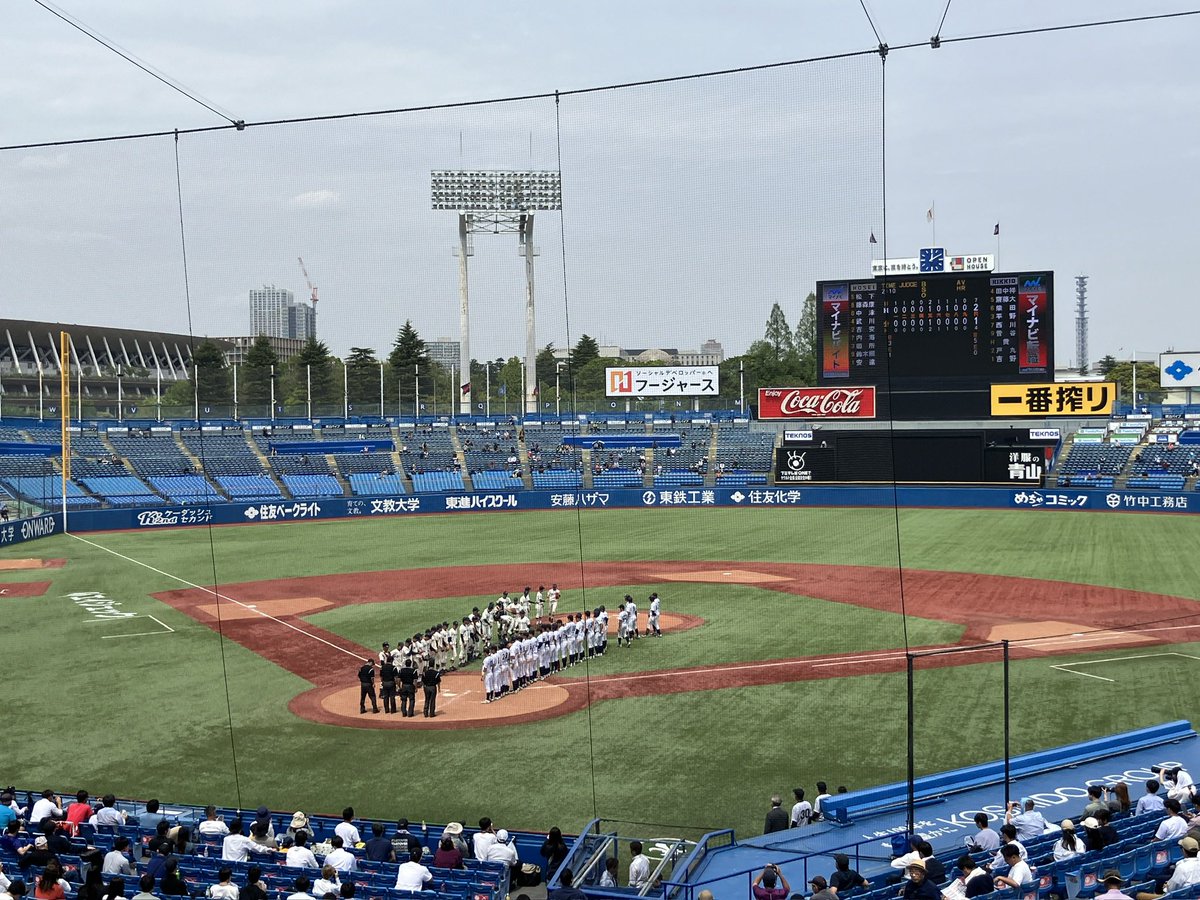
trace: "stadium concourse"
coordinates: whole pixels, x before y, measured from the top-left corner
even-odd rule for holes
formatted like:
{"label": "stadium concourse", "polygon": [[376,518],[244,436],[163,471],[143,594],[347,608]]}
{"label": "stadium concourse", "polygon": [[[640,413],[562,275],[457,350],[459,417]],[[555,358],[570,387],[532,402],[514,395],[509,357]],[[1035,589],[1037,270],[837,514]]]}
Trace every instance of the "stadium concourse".
{"label": "stadium concourse", "polygon": [[[999,830],[1009,799],[1039,812],[1047,823],[1043,833],[1021,840],[1033,875],[1021,888],[996,891],[997,898],[1094,898],[1114,871],[1130,896],[1158,891],[1183,853],[1181,836],[1200,826],[1188,771],[1200,771],[1200,741],[1189,723],[1180,721],[1020,757],[914,780],[909,811],[907,781],[826,797],[819,822],[738,840],[731,831],[711,832],[698,842],[609,830],[601,819],[557,849],[544,833],[507,831],[484,817],[477,824],[361,820],[347,807],[340,816],[260,809],[254,811],[106,798],[98,803],[85,792],[9,790],[3,810],[9,823],[0,845],[5,881],[23,879],[30,884],[61,863],[65,897],[83,897],[89,868],[103,865],[102,883],[124,874],[128,894],[139,880],[144,894],[162,897],[182,891],[194,896],[225,896],[208,892],[228,866],[234,884],[245,885],[255,867],[270,899],[329,897],[304,891],[318,877],[339,897],[407,900],[418,895],[399,887],[408,871],[392,860],[396,852],[417,851],[430,876],[421,895],[436,900],[498,900],[521,893],[540,898],[543,877],[553,898],[569,868],[574,884],[598,899],[646,896],[691,900],[707,890],[718,900],[743,900],[765,865],[776,864],[796,895],[814,893],[835,870],[835,855],[843,855],[863,881],[843,894],[881,900],[898,895],[901,873],[892,862],[908,849],[910,821],[945,868],[944,888],[955,879],[957,861],[976,840],[980,812]],[[1092,834],[1089,803],[1105,802],[1089,796],[1089,786],[1125,783],[1134,802],[1146,794],[1153,778],[1168,806],[1139,814],[1132,808],[1112,813],[1113,832]],[[1054,855],[1063,819],[1070,819],[1082,839],[1102,845],[1062,861]],[[1009,870],[991,861],[992,851],[974,851],[971,856],[998,878]],[[1178,900],[1200,897],[1199,882],[1167,893]],[[303,831],[316,854],[311,860],[297,848],[297,831]],[[601,886],[610,859],[616,860],[616,886]],[[1171,798],[1184,797],[1183,817],[1172,823]],[[183,884],[168,889],[173,871]],[[337,874],[312,867],[338,865]]]}

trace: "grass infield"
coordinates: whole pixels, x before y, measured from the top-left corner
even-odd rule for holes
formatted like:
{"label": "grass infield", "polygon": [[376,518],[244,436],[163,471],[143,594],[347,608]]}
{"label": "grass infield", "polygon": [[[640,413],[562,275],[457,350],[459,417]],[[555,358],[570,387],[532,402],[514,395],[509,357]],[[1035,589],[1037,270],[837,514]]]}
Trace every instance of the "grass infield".
{"label": "grass infield", "polygon": [[[150,596],[192,584],[214,585],[313,575],[462,566],[529,564],[524,583],[495,584],[495,593],[539,584],[539,566],[587,561],[725,560],[864,566],[1019,576],[1200,598],[1199,519],[1191,516],[1036,511],[715,509],[509,513],[84,535],[87,540],[170,574],[162,575],[65,535],[0,551],[0,558],[67,558],[64,568],[0,571],[0,583],[51,581],[43,597],[1,597],[0,652],[9,662],[5,686],[9,781],[186,800],[330,812],[350,802],[364,815],[436,820],[491,818],[515,827],[579,829],[593,814],[639,822],[760,829],[768,795],[820,780],[857,787],[903,777],[905,728],[903,675],[876,674],[612,700],[557,719],[497,728],[415,733],[340,728],[299,719],[286,703],[311,685]],[[590,669],[593,675],[903,648],[906,628],[911,645],[955,643],[963,626],[745,584],[663,583],[566,592],[560,613],[660,590],[667,610],[703,617],[703,626],[610,655]],[[1190,715],[1186,697],[1200,665],[1186,629],[1160,635],[1179,644],[1015,660],[1013,664],[1013,750],[1021,752]],[[918,672],[917,767],[923,772],[998,757],[1001,746],[999,665],[986,653],[971,665]],[[483,604],[495,594],[340,606],[306,617],[311,624],[370,647]],[[1051,665],[1166,652],[1185,654],[1063,670]],[[1081,610],[1063,609],[1049,588],[1044,599],[1047,619],[1079,622]],[[947,602],[971,609],[968,593]]]}

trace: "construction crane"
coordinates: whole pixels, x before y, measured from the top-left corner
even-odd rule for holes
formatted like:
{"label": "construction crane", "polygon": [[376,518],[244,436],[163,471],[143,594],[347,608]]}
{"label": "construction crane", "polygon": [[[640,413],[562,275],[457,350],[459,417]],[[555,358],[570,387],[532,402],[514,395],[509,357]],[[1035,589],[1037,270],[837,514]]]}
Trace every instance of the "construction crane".
{"label": "construction crane", "polygon": [[318,289],[313,284],[307,272],[303,259],[298,257],[299,264],[306,281],[307,285],[310,290],[310,299],[313,305],[314,311],[318,300]]}

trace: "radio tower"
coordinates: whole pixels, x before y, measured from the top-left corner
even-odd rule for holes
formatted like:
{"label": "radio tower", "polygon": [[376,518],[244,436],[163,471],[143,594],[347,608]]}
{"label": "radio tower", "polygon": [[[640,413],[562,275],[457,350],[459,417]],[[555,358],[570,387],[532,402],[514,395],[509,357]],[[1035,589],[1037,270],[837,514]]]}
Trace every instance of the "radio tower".
{"label": "radio tower", "polygon": [[1076,340],[1076,358],[1079,372],[1082,376],[1087,374],[1089,361],[1088,350],[1088,320],[1086,299],[1088,276],[1078,274],[1075,278],[1076,288],[1076,316],[1075,320]]}

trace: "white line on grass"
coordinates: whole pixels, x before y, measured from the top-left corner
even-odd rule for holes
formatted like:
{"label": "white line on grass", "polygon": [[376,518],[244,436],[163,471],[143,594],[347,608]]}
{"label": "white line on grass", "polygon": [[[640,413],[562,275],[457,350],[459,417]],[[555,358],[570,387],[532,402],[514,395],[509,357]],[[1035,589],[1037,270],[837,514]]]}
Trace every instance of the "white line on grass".
{"label": "white line on grass", "polygon": [[1098,664],[1119,662],[1171,656],[1196,660],[1200,660],[1200,657],[1173,651],[1164,651],[1164,652],[1107,658],[1052,665],[1050,668],[1076,675],[1112,683],[1117,680],[1083,672],[1075,671],[1073,667],[1079,667]]}
{"label": "white line on grass", "polygon": [[1065,665],[1051,665],[1050,668],[1076,675],[1086,677],[1111,683],[1114,683],[1114,679],[1104,677],[1083,672],[1077,672]]}
{"label": "white line on grass", "polygon": [[175,630],[152,614],[146,614],[133,617],[131,618],[150,618],[161,626],[166,630],[126,634],[108,635],[101,636],[101,639],[125,638],[127,637],[160,635],[174,633]]}
{"label": "white line on grass", "polygon": [[233,598],[224,595],[210,588],[199,585],[175,575],[81,537],[73,533],[68,533],[69,537],[163,576],[197,590],[210,594],[218,601],[223,600],[233,603],[256,614],[352,657],[365,662],[366,658],[307,631]]}

